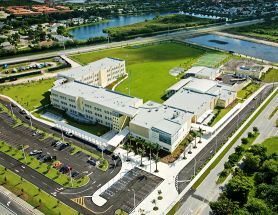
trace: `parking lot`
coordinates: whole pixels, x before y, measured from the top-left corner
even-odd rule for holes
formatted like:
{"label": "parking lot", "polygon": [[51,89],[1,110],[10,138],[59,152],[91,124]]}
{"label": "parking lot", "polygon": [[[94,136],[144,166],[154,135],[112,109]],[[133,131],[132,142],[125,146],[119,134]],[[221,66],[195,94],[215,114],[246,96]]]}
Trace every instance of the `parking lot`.
{"label": "parking lot", "polygon": [[[121,209],[128,213],[129,213],[149,195],[163,180],[162,178],[158,177],[136,167],[123,175],[123,177],[116,182],[109,188],[103,192],[100,196],[109,201],[109,200],[113,199],[113,206],[117,205]],[[117,200],[121,200],[118,203]]]}
{"label": "parking lot", "polygon": [[1,123],[0,132],[0,140],[5,142],[18,149],[22,148],[22,145],[26,146],[25,153],[31,155],[35,157],[42,162],[50,164],[57,160],[59,161],[59,165],[54,166],[61,172],[69,175],[69,171],[70,169],[75,180],[83,176],[88,174],[93,171],[97,171],[96,166],[88,162],[90,156],[81,151],[79,151],[71,156],[72,151],[73,152],[74,148],[69,145],[56,140],[50,137],[43,139],[42,135],[34,130],[22,124],[14,126],[16,122],[6,113],[2,112],[0,115],[0,125]]}

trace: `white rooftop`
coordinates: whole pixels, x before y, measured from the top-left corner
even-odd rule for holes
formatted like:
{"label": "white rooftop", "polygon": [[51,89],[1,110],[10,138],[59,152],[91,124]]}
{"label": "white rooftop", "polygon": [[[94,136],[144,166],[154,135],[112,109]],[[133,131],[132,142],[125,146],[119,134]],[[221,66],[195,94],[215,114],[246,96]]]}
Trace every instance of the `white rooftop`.
{"label": "white rooftop", "polygon": [[137,107],[143,103],[143,100],[135,97],[133,97],[112,91],[99,87],[82,83],[74,81],[61,85],[62,86],[53,87],[50,91],[56,91],[64,94],[70,96],[76,97],[80,97],[87,101],[112,109],[122,114],[132,117],[136,114],[138,110]]}
{"label": "white rooftop", "polygon": [[194,74],[198,74],[200,75],[213,77],[214,76],[218,73],[219,69],[211,68],[203,66],[196,66],[194,67],[193,67],[186,71],[186,73]]}
{"label": "white rooftop", "polygon": [[109,67],[113,66],[118,63],[123,61],[122,60],[113,58],[112,58],[107,57],[91,63],[87,65],[74,68],[71,69],[67,71],[59,73],[58,76],[67,77],[75,79],[79,79],[78,78],[88,74],[89,73],[97,72],[97,73],[102,69],[111,68]]}
{"label": "white rooftop", "polygon": [[164,105],[170,106],[178,109],[188,111],[192,113],[197,113],[201,110],[202,110],[204,106],[211,102],[215,97],[216,96],[191,91],[183,88],[176,93],[167,100],[164,103]]}
{"label": "white rooftop", "polygon": [[210,89],[218,84],[217,81],[216,81],[205,79],[191,78],[190,82],[189,83],[185,85],[185,88],[192,91],[203,93],[205,93],[210,90]]}
{"label": "white rooftop", "polygon": [[182,79],[178,82],[173,85],[166,90],[167,91],[177,91],[183,87],[192,80],[190,79],[192,78],[185,78],[187,79]]}
{"label": "white rooftop", "polygon": [[171,135],[176,134],[179,130],[184,124],[186,122],[191,119],[193,115],[190,113],[172,108],[162,104],[157,103],[152,101],[148,101],[139,108],[139,112],[137,114],[132,120],[130,123],[138,125],[150,129],[154,128],[165,132]]}

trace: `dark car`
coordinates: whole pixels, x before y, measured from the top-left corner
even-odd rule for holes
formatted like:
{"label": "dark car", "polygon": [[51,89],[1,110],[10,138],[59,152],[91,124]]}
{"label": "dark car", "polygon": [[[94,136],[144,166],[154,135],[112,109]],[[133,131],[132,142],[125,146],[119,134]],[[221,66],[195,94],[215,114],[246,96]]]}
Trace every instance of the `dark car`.
{"label": "dark car", "polygon": [[58,150],[61,151],[70,145],[67,143],[65,143],[61,145],[60,146]]}
{"label": "dark car", "polygon": [[25,118],[29,120],[32,118],[28,115],[27,114]]}
{"label": "dark car", "polygon": [[73,173],[72,171],[71,177],[74,178],[78,176],[79,174],[79,172],[75,171]]}
{"label": "dark car", "polygon": [[26,114],[26,111],[22,109],[22,110],[19,111],[19,113],[23,115]]}

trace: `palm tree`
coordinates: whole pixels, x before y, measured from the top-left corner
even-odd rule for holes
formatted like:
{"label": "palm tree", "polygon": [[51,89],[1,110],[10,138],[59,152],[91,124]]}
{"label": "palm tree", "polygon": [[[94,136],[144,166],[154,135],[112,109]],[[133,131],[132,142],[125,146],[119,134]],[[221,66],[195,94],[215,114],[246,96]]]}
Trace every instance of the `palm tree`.
{"label": "palm tree", "polygon": [[157,152],[154,156],[154,159],[156,167],[155,172],[159,172],[157,166],[158,163],[160,158],[159,157],[158,153]]}
{"label": "palm tree", "polygon": [[194,144],[193,148],[197,148],[197,141],[196,143],[197,139],[197,133],[194,131],[192,131],[192,134],[191,134],[194,139],[195,144]]}
{"label": "palm tree", "polygon": [[143,167],[144,166],[142,162],[142,159],[145,154],[146,150],[145,151],[145,146],[144,145],[140,145],[142,146],[138,149],[140,150],[138,151],[141,157],[141,162],[140,166]]}
{"label": "palm tree", "polygon": [[202,143],[202,140],[201,139],[203,135],[203,131],[201,127],[199,127],[199,132],[198,130],[200,139],[198,142],[198,143]]}
{"label": "palm tree", "polygon": [[130,143],[126,143],[128,144],[124,144],[124,149],[126,150],[127,154],[127,156],[126,161],[129,162],[130,161],[129,156],[128,157],[130,150],[131,152],[131,148],[132,148]]}

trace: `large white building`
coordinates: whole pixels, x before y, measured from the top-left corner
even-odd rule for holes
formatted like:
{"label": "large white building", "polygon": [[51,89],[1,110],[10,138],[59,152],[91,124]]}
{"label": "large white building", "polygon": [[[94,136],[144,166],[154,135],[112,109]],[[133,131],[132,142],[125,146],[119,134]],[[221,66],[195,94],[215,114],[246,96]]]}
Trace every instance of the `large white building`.
{"label": "large white building", "polygon": [[75,81],[51,88],[51,104],[58,109],[63,110],[68,114],[75,118],[85,121],[93,123],[98,123],[111,128],[117,131],[119,131],[128,126],[130,120],[135,116],[138,111],[138,107],[143,104],[143,100],[138,98],[132,97],[112,91],[99,87],[90,85]]}
{"label": "large white building", "polygon": [[68,81],[74,81],[74,80],[88,84],[105,87],[112,83],[122,76],[126,75],[125,62],[126,61],[118,59],[112,58],[104,58],[97,61],[91,63],[85,66],[73,68],[65,72],[62,72],[58,74],[58,79],[64,78]]}
{"label": "large white building", "polygon": [[186,136],[190,130],[193,114],[180,110],[161,104],[149,101],[144,104],[140,106],[139,110],[135,117],[130,121],[129,128],[132,135],[139,138],[155,143],[159,144],[165,151],[173,152],[178,145]]}
{"label": "large white building", "polygon": [[187,111],[194,114],[193,122],[196,122],[198,118],[209,110],[213,110],[215,106],[219,106],[224,108],[231,104],[236,98],[236,92],[232,88],[232,87],[227,85],[221,84],[216,81],[206,79],[202,79],[194,78],[190,77],[190,78],[182,80],[171,87],[167,90],[168,96],[173,95],[163,103],[166,105],[182,110]]}

